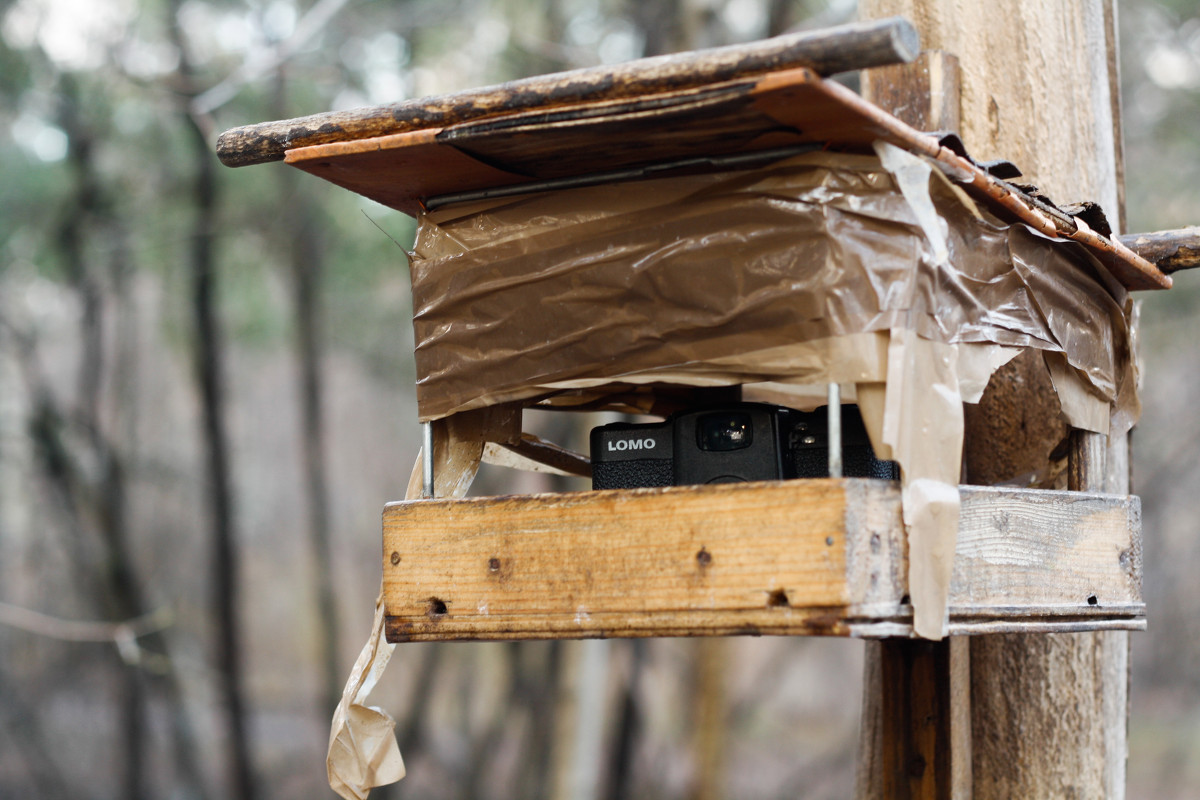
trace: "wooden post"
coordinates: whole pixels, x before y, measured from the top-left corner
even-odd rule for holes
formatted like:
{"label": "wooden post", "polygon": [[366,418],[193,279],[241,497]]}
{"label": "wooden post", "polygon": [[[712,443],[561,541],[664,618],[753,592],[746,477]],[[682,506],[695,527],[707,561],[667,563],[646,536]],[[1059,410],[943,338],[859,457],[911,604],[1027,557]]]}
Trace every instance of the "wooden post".
{"label": "wooden post", "polygon": [[[1061,3],[1050,0],[1011,0],[999,3],[962,4],[948,0],[862,0],[859,13],[866,19],[901,14],[915,21],[924,46],[956,54],[961,66],[961,137],[977,159],[1008,158],[1026,171],[1023,181],[1035,184],[1056,201],[1097,200],[1114,223],[1120,224],[1122,160],[1113,1]],[[972,796],[978,800],[1019,797],[1124,797],[1128,676],[1128,633],[978,636],[970,642],[971,696]],[[986,461],[1020,463],[1031,437],[1005,420],[1023,421],[1023,408],[1047,404],[1048,381],[1033,391],[1016,370],[992,378],[991,426],[968,427],[966,463]],[[1102,439],[1075,434],[1072,488],[1128,492],[1126,442],[1111,442],[1106,460],[1096,456],[1104,450]],[[1054,443],[1046,436],[1039,457],[1045,462]]]}

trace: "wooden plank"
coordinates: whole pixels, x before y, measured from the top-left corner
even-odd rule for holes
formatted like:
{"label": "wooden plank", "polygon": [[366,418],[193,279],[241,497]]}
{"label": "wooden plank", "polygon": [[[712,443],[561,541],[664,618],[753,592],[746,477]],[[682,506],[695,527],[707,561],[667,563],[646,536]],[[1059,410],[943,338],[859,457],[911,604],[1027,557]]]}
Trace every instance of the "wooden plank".
{"label": "wooden plank", "polygon": [[751,43],[637,60],[623,64],[588,68],[524,79],[504,84],[437,97],[424,98],[379,107],[313,115],[308,117],[246,126],[223,133],[216,144],[219,158],[229,167],[281,160],[287,150],[319,144],[365,139],[480,120],[522,109],[547,110],[575,104],[599,102],[697,87],[777,70],[807,66],[822,75],[908,61],[917,56],[921,47],[910,22],[897,18],[789,34]]}
{"label": "wooden plank", "polygon": [[443,195],[514,186],[573,176],[592,176],[595,182],[616,181],[622,171],[652,167],[655,175],[671,174],[667,164],[682,162],[680,169],[697,169],[696,160],[741,155],[780,148],[831,142],[868,152],[876,135],[862,110],[829,93],[813,71],[803,68],[637,97],[556,107],[553,112],[514,106],[504,115],[426,130],[289,148],[284,159],[290,165],[414,216],[426,201]]}
{"label": "wooden plank", "polygon": [[1088,609],[1125,608],[1141,602],[1139,540],[1128,532],[1140,528],[1140,503],[1110,503],[1105,495],[1048,492],[991,490],[965,493],[951,591],[952,613],[959,618],[986,612],[995,618],[1020,615],[1028,608],[1060,609],[1086,615]]}
{"label": "wooden plank", "polygon": [[[629,490],[437,503],[406,502],[389,506],[385,516],[385,546],[400,554],[401,563],[389,567],[406,581],[406,592],[387,592],[388,614],[396,616],[424,616],[431,596],[442,598],[450,614],[576,614],[764,608],[794,604],[802,606],[840,606],[849,603],[845,585],[844,494],[841,484],[823,483],[807,492],[772,491],[748,485],[713,491]],[[747,529],[739,512],[745,506],[754,523]]]}
{"label": "wooden plank", "polygon": [[[823,479],[514,497],[411,501],[389,504],[384,513],[384,590],[390,640],[565,638],[569,637],[764,634],[889,636],[910,634],[906,553],[898,487],[894,483],[861,479]],[[1140,592],[1139,505],[1136,498],[963,486],[962,526],[950,599],[952,630],[957,633],[1042,625],[1063,630],[1140,626],[1144,615]]]}

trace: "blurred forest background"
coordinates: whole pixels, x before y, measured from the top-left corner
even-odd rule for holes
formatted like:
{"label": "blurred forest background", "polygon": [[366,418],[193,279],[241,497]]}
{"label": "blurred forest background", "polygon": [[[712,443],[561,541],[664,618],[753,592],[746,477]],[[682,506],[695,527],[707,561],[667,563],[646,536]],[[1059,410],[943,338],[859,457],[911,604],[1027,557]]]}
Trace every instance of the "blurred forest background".
{"label": "blurred forest background", "polygon": [[[852,19],[854,0],[304,0],[0,0],[0,798],[280,798],[328,796],[323,764],[332,708],[369,627],[380,573],[380,510],[402,496],[417,449],[406,247],[414,233],[411,219],[281,166],[226,170],[212,155],[216,133],[235,125],[445,92],[548,71],[739,41]],[[861,642],[764,638],[722,641],[404,645],[373,699],[394,714],[410,777],[376,795],[387,798],[612,797],[846,797],[852,785],[859,707]],[[1148,633],[1134,635],[1130,797],[1192,798],[1200,794],[1200,468],[1200,349],[1200,276],[1181,274],[1172,292],[1142,296],[1145,415],[1135,434],[1135,486],[1144,501]],[[1120,2],[1128,228],[1145,232],[1200,222],[1200,8],[1186,0]],[[481,494],[531,487],[499,472],[481,475]]]}

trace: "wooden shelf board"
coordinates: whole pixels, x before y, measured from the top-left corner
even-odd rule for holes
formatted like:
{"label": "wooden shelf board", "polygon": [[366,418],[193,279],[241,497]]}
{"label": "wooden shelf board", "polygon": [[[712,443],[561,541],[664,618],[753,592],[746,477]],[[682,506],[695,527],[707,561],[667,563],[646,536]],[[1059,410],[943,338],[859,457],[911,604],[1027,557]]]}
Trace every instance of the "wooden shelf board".
{"label": "wooden shelf board", "polygon": [[[911,635],[906,553],[897,484],[865,479],[816,479],[727,485],[392,503],[384,511],[384,592],[389,640],[503,639],[758,634],[877,636]],[[1145,627],[1141,588],[1140,505],[1137,497],[962,486],[962,516],[950,596],[951,632],[1070,631]]]}

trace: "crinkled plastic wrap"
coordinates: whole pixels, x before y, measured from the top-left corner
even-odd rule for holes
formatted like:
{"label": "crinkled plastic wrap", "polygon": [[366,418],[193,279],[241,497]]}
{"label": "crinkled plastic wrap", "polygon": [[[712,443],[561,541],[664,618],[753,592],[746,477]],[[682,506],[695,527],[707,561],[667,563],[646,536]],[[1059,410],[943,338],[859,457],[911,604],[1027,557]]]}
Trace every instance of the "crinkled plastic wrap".
{"label": "crinkled plastic wrap", "polygon": [[1130,376],[1124,290],[1077,244],[1047,239],[1023,226],[1002,224],[936,179],[929,187],[947,239],[948,258],[939,262],[911,204],[876,158],[821,153],[798,157],[764,169],[663,179],[574,189],[438,210],[422,217],[412,264],[419,410],[423,419],[442,417],[465,409],[544,396],[567,387],[660,381],[730,383],[815,377],[810,365],[787,363],[792,346],[834,336],[906,328],[931,341],[1030,347],[1065,355],[1063,367],[1078,374],[1086,394],[1110,402]]}
{"label": "crinkled plastic wrap", "polygon": [[831,381],[853,384],[876,451],[901,463],[915,631],[936,639],[946,630],[946,602],[956,535],[963,428],[962,402],[977,402],[992,373],[1024,348],[1042,350],[1069,423],[1099,432],[1130,427],[1138,412],[1125,291],[1084,248],[993,218],[928,161],[880,142],[875,157],[813,153],[750,170],[587,187],[449,207],[422,217],[412,264],[419,412],[427,420],[508,402],[604,402],[640,385],[746,385],[747,397],[767,386],[774,397],[791,386]]}

